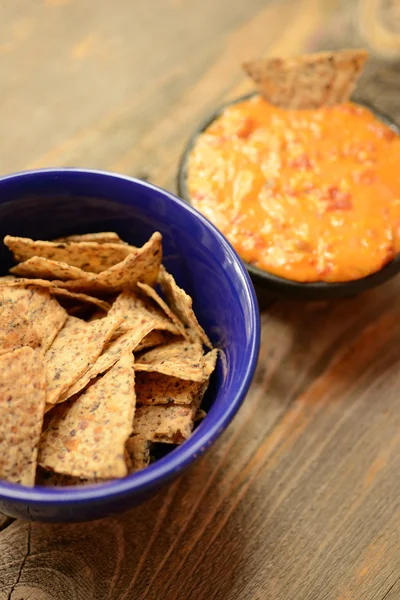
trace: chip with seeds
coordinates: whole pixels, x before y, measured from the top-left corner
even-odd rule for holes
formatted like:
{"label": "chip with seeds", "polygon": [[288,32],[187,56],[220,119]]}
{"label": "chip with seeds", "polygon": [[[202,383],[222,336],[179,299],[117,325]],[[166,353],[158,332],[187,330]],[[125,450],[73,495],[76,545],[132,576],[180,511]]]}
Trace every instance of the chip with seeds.
{"label": "chip with seeds", "polygon": [[45,402],[45,370],[42,352],[28,347],[24,347],[0,356],[0,478],[15,483],[19,483],[26,486],[33,486],[35,481],[37,450],[42,426]]}
{"label": "chip with seeds", "polygon": [[75,317],[69,316],[64,326],[58,334],[50,348],[45,355],[47,371],[47,404],[56,404],[65,393],[95,362],[106,344],[122,320],[116,316],[108,317],[88,323]]}
{"label": "chip with seeds", "polygon": [[138,287],[161,308],[168,317],[175,325],[181,335],[189,339],[190,337],[184,326],[177,316],[169,307],[166,303],[157,292],[156,290],[149,285],[138,282]]}
{"label": "chip with seeds", "polygon": [[162,265],[159,271],[159,282],[163,293],[169,306],[183,324],[187,326],[193,338],[198,338],[207,348],[212,348],[211,342],[203,329],[200,325],[194,312],[192,306],[192,299],[186,292],[177,285],[172,275],[167,272]]}
{"label": "chip with seeds", "polygon": [[125,242],[121,239],[117,233],[113,232],[100,232],[96,233],[91,233],[76,235],[72,235],[55,239],[53,242],[90,242],[107,243],[107,242],[124,244]]}
{"label": "chip with seeds", "polygon": [[143,322],[133,329],[126,332],[116,339],[108,343],[105,347],[102,353],[90,368],[66,391],[60,399],[60,401],[64,401],[79,392],[87,386],[91,380],[108,370],[111,367],[123,356],[134,351],[138,344],[152,328],[152,324],[148,322]]}
{"label": "chip with seeds", "polygon": [[164,344],[165,344],[172,340],[173,338],[172,334],[171,334],[166,331],[154,330],[144,337],[138,345],[134,351],[138,352]]}
{"label": "chip with seeds", "polygon": [[95,274],[88,273],[77,267],[68,264],[64,262],[38,256],[35,256],[25,261],[18,264],[10,269],[10,272],[23,277],[32,278],[38,278],[52,280],[57,280],[65,282],[73,280],[80,280],[82,279],[88,282],[95,279]]}
{"label": "chip with seeds", "polygon": [[[177,404],[183,404],[187,405],[197,401],[199,405],[206,390],[204,382],[200,382],[181,379],[156,372],[144,372],[138,371],[136,375],[136,393],[138,405],[168,404],[172,403]],[[217,350],[213,350],[204,357],[204,369],[206,380],[208,380],[215,368],[217,356]]]}
{"label": "chip with seeds", "polygon": [[192,343],[185,340],[173,341],[163,346],[159,346],[144,353],[137,357],[135,368],[138,371],[153,371],[182,379],[200,382],[204,381],[205,377],[203,366],[203,355],[202,346],[198,343]]}
{"label": "chip with seeds", "polygon": [[41,437],[38,462],[43,467],[62,474],[91,479],[96,478],[107,479],[127,476],[127,468],[124,455],[126,442],[131,433],[135,406],[134,377],[134,360],[132,354],[125,356],[75,400],[62,404],[55,408],[50,424]]}
{"label": "chip with seeds", "polygon": [[129,458],[128,472],[133,473],[146,468],[150,462],[150,452],[152,443],[144,437],[139,435],[134,435],[129,437],[126,443],[126,448]]}
{"label": "chip with seeds", "polygon": [[323,52],[291,58],[275,58],[257,59],[244,64],[243,68],[256,84],[261,94],[267,101],[276,106],[287,109],[314,109],[346,102],[354,89],[368,56],[366,50],[352,49],[333,52]]}
{"label": "chip with seeds", "polygon": [[57,334],[63,326],[68,316],[65,310],[59,304],[56,299],[52,297],[48,291],[39,287],[19,288],[21,287],[6,287],[0,289],[1,297],[7,298],[8,302],[20,305],[24,307],[24,316],[27,320],[35,329],[40,339],[41,348],[45,351],[49,348]]}
{"label": "chip with seeds", "polygon": [[35,485],[37,485],[48,487],[72,487],[86,485],[94,485],[106,482],[108,480],[96,479],[84,479],[72,476],[65,475],[46,470],[40,467],[37,468]]}
{"label": "chip with seeds", "polygon": [[36,348],[41,345],[41,339],[33,324],[29,322],[25,315],[28,308],[23,299],[18,299],[14,300],[8,297],[5,290],[0,290],[0,354],[4,354],[25,346]]}
{"label": "chip with seeds", "polygon": [[155,442],[179,444],[189,438],[192,432],[195,418],[198,408],[195,404],[185,405],[179,405],[170,404],[166,405],[146,405],[137,407],[133,424],[133,433],[141,436],[150,441]]}
{"label": "chip with seeds", "polygon": [[174,324],[158,307],[153,305],[150,300],[146,302],[141,298],[132,292],[122,292],[115,301],[110,311],[109,315],[120,315],[123,319],[117,333],[120,334],[136,327],[143,322],[149,322],[153,325],[152,329],[157,330],[169,331],[174,334],[179,334],[178,330]]}
{"label": "chip with seeds", "polygon": [[7,236],[3,239],[5,244],[12,252],[16,261],[20,262],[35,257],[41,257],[60,262],[60,261],[76,267],[86,272],[99,273],[122,261],[132,252],[137,253],[137,249],[126,244],[104,242],[100,243],[98,241],[64,242],[52,242],[12,236]]}
{"label": "chip with seeds", "polygon": [[109,312],[111,305],[107,302],[98,298],[86,294],[74,292],[68,291],[70,290],[54,287],[48,287],[51,294],[57,297],[74,299],[80,303],[87,304],[91,304],[101,309],[105,312]]}

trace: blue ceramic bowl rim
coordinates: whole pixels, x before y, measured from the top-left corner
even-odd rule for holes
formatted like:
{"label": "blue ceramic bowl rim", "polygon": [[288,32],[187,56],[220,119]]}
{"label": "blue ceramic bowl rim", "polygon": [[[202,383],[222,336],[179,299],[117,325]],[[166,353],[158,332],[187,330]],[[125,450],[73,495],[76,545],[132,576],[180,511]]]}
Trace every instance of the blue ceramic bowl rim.
{"label": "blue ceramic bowl rim", "polygon": [[[236,393],[226,411],[217,419],[199,429],[197,435],[192,437],[168,455],[155,462],[142,471],[128,476],[126,478],[99,485],[74,488],[47,488],[40,486],[29,488],[0,481],[0,499],[35,504],[58,505],[100,503],[120,497],[149,492],[155,487],[162,487],[163,482],[167,483],[171,475],[176,472],[180,473],[187,467],[211,445],[212,445],[228,426],[242,404],[251,382],[256,367],[260,344],[260,319],[255,292],[249,276],[240,258],[231,245],[212,223],[195,209],[173,194],[148,182],[120,174],[99,170],[68,167],[61,168],[48,168],[22,171],[0,177],[0,188],[3,182],[45,175],[59,175],[65,172],[73,172],[88,175],[102,176],[134,183],[164,195],[172,202],[180,206],[204,224],[223,247],[226,252],[233,258],[242,280],[249,312],[253,334],[249,351],[249,359]],[[211,419],[212,414],[206,418]]]}

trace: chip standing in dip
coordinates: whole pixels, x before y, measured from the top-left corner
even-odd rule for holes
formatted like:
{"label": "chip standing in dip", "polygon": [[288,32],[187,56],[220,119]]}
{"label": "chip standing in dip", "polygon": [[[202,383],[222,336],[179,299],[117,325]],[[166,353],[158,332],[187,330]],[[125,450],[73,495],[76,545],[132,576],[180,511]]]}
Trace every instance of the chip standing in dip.
{"label": "chip standing in dip", "polygon": [[[298,282],[345,282],[359,279],[378,271],[400,251],[400,181],[397,167],[400,138],[393,130],[378,120],[369,109],[344,100],[352,90],[366,57],[364,51],[343,51],[339,53],[323,53],[289,60],[269,59],[247,64],[245,68],[255,80],[261,93],[228,106],[197,138],[188,161],[187,186],[191,202],[223,232],[246,262],[275,275]],[[319,78],[314,87],[313,75]]]}

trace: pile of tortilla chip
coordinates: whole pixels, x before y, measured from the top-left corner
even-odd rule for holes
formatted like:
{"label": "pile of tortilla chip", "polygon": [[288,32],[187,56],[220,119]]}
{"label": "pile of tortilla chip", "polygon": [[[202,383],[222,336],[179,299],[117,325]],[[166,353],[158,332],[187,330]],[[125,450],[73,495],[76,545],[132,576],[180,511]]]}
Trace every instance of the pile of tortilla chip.
{"label": "pile of tortilla chip", "polygon": [[354,89],[368,57],[367,51],[360,49],[344,49],[346,50],[320,52],[291,58],[261,58],[246,62],[243,66],[246,73],[250,76],[257,86],[261,95],[271,104],[286,109],[314,109],[324,106],[329,106],[342,103],[347,101]]}
{"label": "pile of tortilla chip", "polygon": [[190,437],[196,420],[205,415],[200,406],[216,363],[217,353],[193,312],[191,299],[162,265],[162,235],[157,232],[140,248],[129,245],[112,232],[70,236],[52,241],[36,241],[26,238],[6,236],[4,241],[17,262],[8,275],[0,278],[0,479],[28,486],[39,485],[60,486],[99,483],[126,476],[147,467],[157,444],[180,444]]}

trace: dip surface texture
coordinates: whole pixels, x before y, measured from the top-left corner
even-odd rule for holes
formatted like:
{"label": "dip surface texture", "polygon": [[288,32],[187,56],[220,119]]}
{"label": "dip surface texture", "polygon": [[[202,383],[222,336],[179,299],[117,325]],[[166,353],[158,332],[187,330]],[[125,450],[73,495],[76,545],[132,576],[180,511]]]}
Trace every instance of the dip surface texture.
{"label": "dip surface texture", "polygon": [[188,189],[193,204],[223,232],[246,262],[276,275],[301,282],[325,281],[336,282],[361,278],[378,270],[393,258],[400,249],[400,137],[365,108],[351,103],[311,110],[285,110],[271,106],[258,95],[228,108],[199,136],[191,153],[188,168]]}

